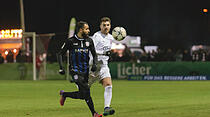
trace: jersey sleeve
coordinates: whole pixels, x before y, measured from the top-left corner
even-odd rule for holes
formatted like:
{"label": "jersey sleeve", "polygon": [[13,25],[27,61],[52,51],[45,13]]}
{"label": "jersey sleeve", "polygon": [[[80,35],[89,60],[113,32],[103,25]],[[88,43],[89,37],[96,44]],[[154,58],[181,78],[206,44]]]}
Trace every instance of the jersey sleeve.
{"label": "jersey sleeve", "polygon": [[61,70],[63,67],[62,57],[66,52],[67,50],[71,48],[71,43],[68,38],[63,44],[61,47],[60,51],[57,53],[57,59]]}
{"label": "jersey sleeve", "polygon": [[93,57],[93,64],[96,64],[97,60],[97,56],[94,43],[92,39],[90,39],[90,50]]}
{"label": "jersey sleeve", "polygon": [[96,49],[97,41],[97,34],[95,33],[92,38],[93,44],[94,42],[94,46]]}
{"label": "jersey sleeve", "polygon": [[93,40],[95,48],[97,54],[104,54],[102,50],[101,49],[103,46],[101,42],[99,41],[101,41],[100,36],[98,32],[97,32],[93,35],[92,39],[93,37]]}
{"label": "jersey sleeve", "polygon": [[68,38],[63,44],[60,49],[59,53],[62,55],[66,53],[67,50],[71,48],[71,44],[72,45],[70,40]]}

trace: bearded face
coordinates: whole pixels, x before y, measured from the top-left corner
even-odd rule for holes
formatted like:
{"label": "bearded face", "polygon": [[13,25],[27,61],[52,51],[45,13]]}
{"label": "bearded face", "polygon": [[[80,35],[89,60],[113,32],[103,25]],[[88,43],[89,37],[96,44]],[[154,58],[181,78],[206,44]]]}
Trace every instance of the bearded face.
{"label": "bearded face", "polygon": [[82,31],[84,32],[82,34],[83,38],[88,38],[89,36],[89,32]]}
{"label": "bearded face", "polygon": [[88,25],[86,24],[85,24],[82,30],[82,37],[84,38],[88,38],[89,36],[90,30]]}

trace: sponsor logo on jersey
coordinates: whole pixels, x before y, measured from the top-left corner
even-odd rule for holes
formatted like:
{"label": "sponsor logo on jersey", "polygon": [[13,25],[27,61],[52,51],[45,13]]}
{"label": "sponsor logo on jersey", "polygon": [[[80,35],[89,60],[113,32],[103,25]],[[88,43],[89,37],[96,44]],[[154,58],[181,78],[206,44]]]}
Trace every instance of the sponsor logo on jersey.
{"label": "sponsor logo on jersey", "polygon": [[73,45],[78,45],[78,43],[73,43]]}
{"label": "sponsor logo on jersey", "polygon": [[88,46],[89,48],[90,43],[89,45],[89,42],[85,42],[87,48]]}
{"label": "sponsor logo on jersey", "polygon": [[88,49],[75,49],[75,52],[83,52],[87,53],[88,51]]}
{"label": "sponsor logo on jersey", "polygon": [[109,50],[112,49],[108,46],[105,46],[104,45],[103,50]]}

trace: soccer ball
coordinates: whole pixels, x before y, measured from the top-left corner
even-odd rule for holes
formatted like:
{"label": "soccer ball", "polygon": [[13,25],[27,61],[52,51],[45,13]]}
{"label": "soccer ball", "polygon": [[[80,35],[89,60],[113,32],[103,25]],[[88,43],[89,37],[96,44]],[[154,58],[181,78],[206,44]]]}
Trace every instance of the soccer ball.
{"label": "soccer ball", "polygon": [[112,31],[112,35],[115,40],[119,41],[123,40],[126,36],[127,35],[126,30],[122,27],[115,27]]}

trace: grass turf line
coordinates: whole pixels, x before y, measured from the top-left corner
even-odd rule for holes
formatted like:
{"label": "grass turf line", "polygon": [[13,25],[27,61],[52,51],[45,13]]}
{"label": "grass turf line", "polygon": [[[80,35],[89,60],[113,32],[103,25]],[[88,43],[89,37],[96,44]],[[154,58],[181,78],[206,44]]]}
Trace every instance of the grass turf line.
{"label": "grass turf line", "polygon": [[[210,81],[133,81],[113,80],[113,90],[112,107],[117,111],[113,117],[127,117],[131,116],[142,117],[210,117]],[[91,114],[85,102],[81,100],[77,100],[68,98],[63,108],[59,104],[59,90],[72,91],[78,90],[77,89],[74,84],[64,80],[42,81],[34,81],[4,80],[0,80],[0,93],[1,91],[0,100],[0,117],[91,117]],[[103,111],[103,87],[97,83],[92,86],[91,91],[96,110],[100,113],[104,112]]]}

